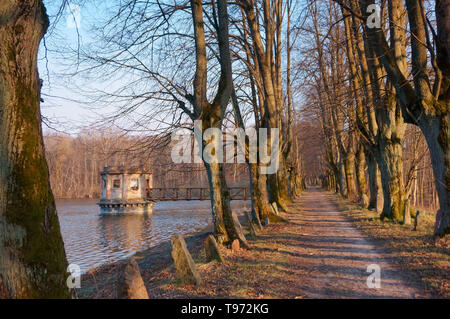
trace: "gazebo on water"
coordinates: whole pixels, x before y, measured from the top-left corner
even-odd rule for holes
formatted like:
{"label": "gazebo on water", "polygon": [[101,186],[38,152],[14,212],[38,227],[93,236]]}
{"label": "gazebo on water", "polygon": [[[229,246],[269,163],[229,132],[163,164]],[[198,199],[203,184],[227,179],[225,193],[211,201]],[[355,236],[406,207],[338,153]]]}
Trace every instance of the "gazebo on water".
{"label": "gazebo on water", "polygon": [[152,173],[148,171],[144,171],[142,168],[132,167],[127,168],[123,166],[113,167],[106,166],[100,174],[101,176],[101,186],[100,201],[97,203],[100,207],[100,214],[105,215],[114,214],[137,213],[152,213],[152,207],[154,202],[147,199],[147,190],[153,186]]}

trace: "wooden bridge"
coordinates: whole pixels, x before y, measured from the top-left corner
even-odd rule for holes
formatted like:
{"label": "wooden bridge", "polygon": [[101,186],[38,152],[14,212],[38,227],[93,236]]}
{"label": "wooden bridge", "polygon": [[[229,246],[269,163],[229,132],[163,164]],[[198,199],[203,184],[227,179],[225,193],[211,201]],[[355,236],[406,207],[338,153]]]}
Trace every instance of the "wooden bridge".
{"label": "wooden bridge", "polygon": [[[209,188],[193,188],[151,188],[147,189],[147,200],[158,201],[175,201],[198,200],[210,200]],[[250,195],[248,187],[229,187],[230,196],[232,200],[250,200]]]}

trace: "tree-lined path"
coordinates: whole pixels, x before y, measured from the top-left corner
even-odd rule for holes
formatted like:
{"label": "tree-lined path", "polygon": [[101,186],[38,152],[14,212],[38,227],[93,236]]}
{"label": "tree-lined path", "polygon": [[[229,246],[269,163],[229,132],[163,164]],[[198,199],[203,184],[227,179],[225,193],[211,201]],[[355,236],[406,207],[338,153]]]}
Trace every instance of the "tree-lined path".
{"label": "tree-lined path", "polygon": [[[287,240],[291,243],[290,262],[294,273],[298,272],[298,281],[297,285],[300,293],[306,298],[369,298],[373,297],[396,298],[412,298],[422,296],[418,288],[412,286],[411,280],[390,260],[391,256],[379,245],[373,242],[352,224],[338,209],[331,194],[322,190],[314,189],[309,189],[290,208],[289,219],[293,226],[286,229],[287,233],[280,234],[280,240]],[[369,289],[366,283],[368,275],[366,267],[371,264],[378,264],[381,269],[381,289]]]}

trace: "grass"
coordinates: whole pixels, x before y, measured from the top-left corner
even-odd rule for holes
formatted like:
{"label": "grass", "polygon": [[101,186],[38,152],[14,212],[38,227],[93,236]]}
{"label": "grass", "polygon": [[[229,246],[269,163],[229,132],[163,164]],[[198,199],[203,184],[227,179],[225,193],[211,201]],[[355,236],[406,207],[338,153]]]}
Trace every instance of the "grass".
{"label": "grass", "polygon": [[[429,291],[433,296],[443,298],[450,298],[450,241],[449,236],[442,238],[433,236],[434,217],[433,213],[421,211],[421,219],[416,231],[413,231],[413,225],[404,225],[387,220],[381,221],[377,212],[372,210],[365,209],[356,204],[343,199],[337,195],[335,195],[338,206],[360,229],[374,239],[379,241],[389,250],[398,257],[397,260],[401,267],[408,270],[424,284],[425,289]],[[412,224],[414,224],[415,213],[412,212]]]}
{"label": "grass", "polygon": [[[303,223],[302,214],[303,202],[298,202],[281,216],[290,222],[284,223],[271,223],[260,232],[256,238],[249,239],[250,250],[231,251],[230,247],[220,246],[225,263],[214,261],[207,263],[203,243],[211,230],[204,230],[185,237],[190,252],[204,282],[202,286],[181,285],[177,279],[170,254],[171,248],[168,242],[136,254],[144,281],[151,299],[164,298],[310,298],[332,292],[329,296],[354,297],[351,293],[353,287],[347,287],[344,280],[343,285],[323,290],[321,283],[313,279],[328,276],[327,265],[321,265],[320,247],[313,247],[311,240],[321,235],[310,235]],[[413,226],[406,226],[387,221],[381,221],[375,211],[363,209],[357,205],[335,196],[335,201],[347,217],[360,229],[394,256],[401,269],[405,269],[415,282],[421,283],[428,295],[449,299],[449,274],[450,266],[448,238],[437,239],[432,236],[433,227],[432,218],[424,218],[417,231],[412,231]],[[117,263],[102,266],[83,276],[82,287],[78,292],[80,298],[116,298],[116,280],[126,264],[125,260]],[[248,229],[243,222],[244,233],[248,236]],[[337,269],[335,276],[346,272]],[[315,264],[326,268],[313,268]]]}
{"label": "grass", "polygon": [[[208,231],[198,233],[185,237],[188,247],[204,283],[200,286],[188,285],[181,285],[177,279],[170,254],[169,244],[139,252],[135,255],[150,297],[151,299],[158,298],[252,298],[293,298],[286,290],[285,270],[288,259],[285,253],[279,250],[281,246],[274,233],[279,234],[285,228],[289,228],[289,224],[282,222],[280,223],[272,223],[265,228],[263,232],[258,232],[258,237],[250,239],[248,227],[243,223],[243,229],[252,247],[251,251],[242,249],[236,252],[231,251],[228,246],[218,246],[226,262],[222,263],[215,261],[207,263],[204,248],[204,242],[209,233]],[[78,298],[116,298],[116,288],[118,276],[122,272],[127,260],[123,260],[115,263],[102,266],[90,272],[82,277],[82,288],[78,290]]]}

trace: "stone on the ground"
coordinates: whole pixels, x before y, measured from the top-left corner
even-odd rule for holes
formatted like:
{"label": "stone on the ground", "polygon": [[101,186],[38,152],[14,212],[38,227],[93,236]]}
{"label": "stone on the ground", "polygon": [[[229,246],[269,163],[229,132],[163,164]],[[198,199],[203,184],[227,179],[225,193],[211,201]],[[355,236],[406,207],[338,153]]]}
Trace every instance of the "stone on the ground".
{"label": "stone on the ground", "polygon": [[271,204],[274,214],[278,216],[279,214],[278,208],[276,202],[272,202]]}
{"label": "stone on the ground", "polygon": [[190,284],[201,285],[202,281],[196,267],[195,263],[192,258],[187,248],[186,243],[184,239],[181,235],[176,235],[171,238],[172,252],[172,256],[178,279],[180,280],[182,284]]}
{"label": "stone on the ground", "polygon": [[246,238],[242,230],[242,227],[237,216],[236,212],[232,212],[232,217],[236,232],[237,232],[237,235],[240,241],[245,244],[246,242]]}
{"label": "stone on the ground", "polygon": [[249,211],[249,216],[250,216],[253,223],[253,225],[255,228],[255,230],[262,230],[262,225],[260,220],[257,214],[253,209],[250,213]]}
{"label": "stone on the ground", "polygon": [[264,226],[268,226],[269,224],[269,218],[266,218],[264,222]]}
{"label": "stone on the ground", "polygon": [[142,278],[139,267],[134,257],[132,257],[129,262],[124,271],[121,275],[118,281],[117,290],[117,297],[120,299],[149,299],[148,293]]}
{"label": "stone on the ground", "polygon": [[361,203],[360,203],[363,208],[368,208],[369,204],[369,200],[370,201],[368,196],[365,194],[364,193],[361,197]]}
{"label": "stone on the ground", "polygon": [[242,233],[242,225],[241,225],[237,216],[236,212],[233,211],[232,214],[233,221],[235,225],[235,226],[237,229],[237,231]]}
{"label": "stone on the ground", "polygon": [[215,260],[222,263],[224,260],[216,240],[213,235],[209,235],[206,240],[205,243],[205,247],[206,261],[209,262]]}
{"label": "stone on the ground", "polygon": [[406,200],[404,205],[403,220],[403,224],[406,225],[411,225],[411,216],[409,204],[409,201]]}
{"label": "stone on the ground", "polygon": [[240,240],[236,239],[232,242],[231,249],[234,252],[239,251],[240,247],[239,241]]}
{"label": "stone on the ground", "polygon": [[251,236],[256,237],[256,231],[254,227],[252,219],[249,212],[247,211],[246,210],[245,214],[249,228],[250,234]]}

